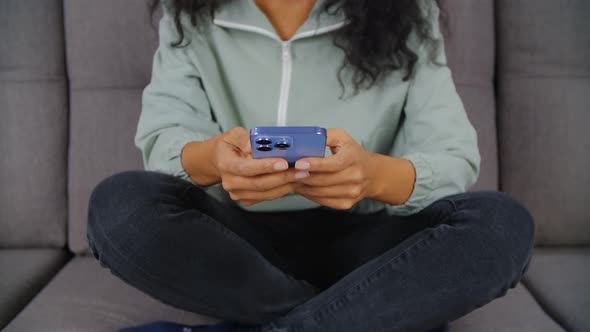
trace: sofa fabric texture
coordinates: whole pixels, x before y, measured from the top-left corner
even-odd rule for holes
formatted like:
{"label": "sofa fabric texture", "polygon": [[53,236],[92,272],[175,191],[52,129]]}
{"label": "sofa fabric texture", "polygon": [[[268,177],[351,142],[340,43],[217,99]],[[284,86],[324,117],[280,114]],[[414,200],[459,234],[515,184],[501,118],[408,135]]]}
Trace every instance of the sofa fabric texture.
{"label": "sofa fabric texture", "polygon": [[[106,269],[101,268],[92,257],[77,257],[70,262],[11,324],[7,326],[4,332],[36,331],[57,332],[68,330],[82,332],[113,331],[123,326],[131,326],[159,320],[168,320],[188,324],[206,324],[218,322],[218,318],[202,316],[170,307],[133,288],[114,276]],[[547,315],[527,290],[520,284],[505,297],[496,300],[453,323],[451,332],[463,332],[480,331],[485,332],[502,331],[560,332],[565,331]]]}
{"label": "sofa fabric texture", "polygon": [[88,252],[86,237],[86,214],[90,192],[101,179],[119,170],[126,169],[142,169],[141,152],[134,146],[133,139],[141,108],[141,94],[150,79],[152,58],[157,45],[157,15],[151,18],[149,14],[149,0],[103,0],[99,1],[85,0],[65,0],[64,9],[65,33],[67,37],[68,74],[70,81],[70,136],[77,139],[70,140],[68,178],[68,188],[69,246],[75,253]]}
{"label": "sofa fabric texture", "polygon": [[533,294],[537,297],[543,308],[554,317],[563,326],[568,330],[577,332],[590,331],[590,319],[588,319],[590,307],[590,248],[543,248],[537,250],[529,268],[529,272],[524,281]]}
{"label": "sofa fabric texture", "polygon": [[537,223],[537,243],[544,245],[590,245],[590,204],[588,204],[590,177],[590,136],[587,131],[590,120],[590,21],[585,13],[590,13],[590,2],[583,0],[564,1],[544,0],[500,0],[495,3],[497,8],[498,54],[498,70],[497,74],[498,92],[499,136],[501,188],[516,195],[530,209]]}
{"label": "sofa fabric texture", "polygon": [[0,285],[0,330],[14,318],[58,271],[63,266],[66,261],[67,254],[64,250],[50,249],[1,249],[0,254]]}
{"label": "sofa fabric texture", "polygon": [[2,41],[0,48],[0,153],[2,160],[0,164],[0,247],[19,246],[42,246],[63,247],[65,243],[66,210],[67,112],[67,100],[65,62],[63,49],[64,41],[61,2],[56,0],[39,1],[31,0],[2,0],[0,4],[0,37]]}
{"label": "sofa fabric texture", "polygon": [[77,257],[70,261],[57,275],[39,294],[21,314],[7,326],[4,332],[41,331],[50,332],[73,331],[83,332],[100,331],[115,331],[120,328],[160,320],[167,320],[189,324],[211,323],[217,320],[173,308],[158,301],[128,285],[103,268],[91,257]]}

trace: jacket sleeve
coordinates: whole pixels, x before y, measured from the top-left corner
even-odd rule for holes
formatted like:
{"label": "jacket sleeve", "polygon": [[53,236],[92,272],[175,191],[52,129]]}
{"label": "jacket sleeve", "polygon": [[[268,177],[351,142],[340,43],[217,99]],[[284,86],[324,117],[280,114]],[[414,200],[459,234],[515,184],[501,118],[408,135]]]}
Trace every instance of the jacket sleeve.
{"label": "jacket sleeve", "polygon": [[220,133],[221,129],[213,119],[207,96],[202,86],[199,71],[187,54],[193,45],[186,47],[173,47],[169,44],[178,38],[169,6],[166,1],[163,1],[164,14],[159,24],[159,46],[154,55],[151,80],[144,90],[142,97],[142,108],[134,140],[137,147],[141,150],[144,168],[148,170],[158,171],[176,176],[196,184],[188,175],[182,166],[180,158],[182,149],[188,142],[205,140]]}
{"label": "jacket sleeve", "polygon": [[[476,131],[468,119],[464,106],[456,90],[452,76],[446,62],[443,39],[439,27],[439,9],[434,0],[425,0],[424,4],[431,27],[432,36],[438,40],[438,47],[429,50],[424,43],[418,49],[418,59],[415,75],[410,81],[410,85],[404,109],[404,119],[394,141],[391,154],[396,157],[411,160],[416,172],[416,178],[413,190],[408,200],[400,205],[385,205],[391,214],[408,215],[418,212],[436,200],[450,194],[464,192],[477,180],[480,170],[480,158]],[[430,62],[428,51],[434,52],[434,63]]]}

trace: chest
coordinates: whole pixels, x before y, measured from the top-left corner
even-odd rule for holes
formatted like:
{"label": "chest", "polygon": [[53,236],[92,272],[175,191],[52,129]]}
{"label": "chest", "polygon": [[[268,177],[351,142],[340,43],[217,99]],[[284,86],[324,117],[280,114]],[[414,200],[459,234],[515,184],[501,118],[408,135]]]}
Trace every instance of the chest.
{"label": "chest", "polygon": [[327,34],[285,42],[254,33],[241,31],[222,32],[212,38],[204,46],[194,48],[203,85],[210,99],[212,109],[221,126],[227,128],[238,125],[247,128],[258,126],[288,126],[307,125],[343,128],[362,144],[368,151],[385,152],[391,145],[399,124],[400,117],[409,84],[401,80],[401,74],[394,74],[381,84],[353,95],[351,80],[352,70],[340,71],[341,85],[338,79],[340,67],[345,59],[344,52],[332,43],[332,34]]}

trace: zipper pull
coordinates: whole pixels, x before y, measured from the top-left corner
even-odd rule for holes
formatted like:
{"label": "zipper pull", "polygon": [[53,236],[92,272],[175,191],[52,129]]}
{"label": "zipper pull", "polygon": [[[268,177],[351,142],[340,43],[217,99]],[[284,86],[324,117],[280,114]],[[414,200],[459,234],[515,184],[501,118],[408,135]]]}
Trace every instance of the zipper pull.
{"label": "zipper pull", "polygon": [[290,56],[290,43],[288,42],[284,42],[282,46],[282,56],[284,60],[287,60]]}

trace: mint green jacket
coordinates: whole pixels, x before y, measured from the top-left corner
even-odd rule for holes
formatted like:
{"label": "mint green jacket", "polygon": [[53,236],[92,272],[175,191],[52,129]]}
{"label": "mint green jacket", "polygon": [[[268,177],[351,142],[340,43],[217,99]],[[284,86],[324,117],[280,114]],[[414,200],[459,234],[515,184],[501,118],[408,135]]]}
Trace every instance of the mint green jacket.
{"label": "mint green jacket", "polygon": [[[342,128],[358,141],[366,150],[410,160],[416,169],[416,179],[412,194],[403,205],[393,205],[369,199],[363,199],[347,211],[365,213],[386,209],[390,214],[407,215],[415,213],[443,196],[466,191],[479,177],[480,161],[476,131],[469,121],[446,62],[443,42],[438,25],[439,9],[434,0],[422,0],[421,5],[432,26],[432,35],[440,41],[435,55],[437,64],[431,63],[426,44],[420,44],[413,32],[409,45],[419,56],[415,74],[409,81],[402,81],[403,72],[395,72],[382,83],[351,97],[350,71],[343,72],[347,98],[339,99],[342,92],[336,73],[344,58],[344,52],[332,44],[333,32],[346,24],[343,14],[327,15],[320,10],[324,0],[318,0],[306,22],[289,41],[281,41],[266,17],[251,0],[233,0],[219,9],[212,20],[207,17],[200,28],[192,27],[187,17],[183,17],[183,25],[191,44],[183,48],[170,47],[170,43],[178,39],[168,2],[164,1],[164,14],[159,27],[160,44],[154,56],[152,77],[143,94],[142,108],[134,143],[141,150],[145,169],[167,173],[194,183],[183,168],[180,159],[181,150],[187,142],[205,140],[235,126],[250,128],[257,126],[292,126],[307,125]],[[297,210],[318,207],[318,204],[293,193],[278,199],[248,206],[232,201],[219,184],[202,188],[217,199],[253,211]]]}

